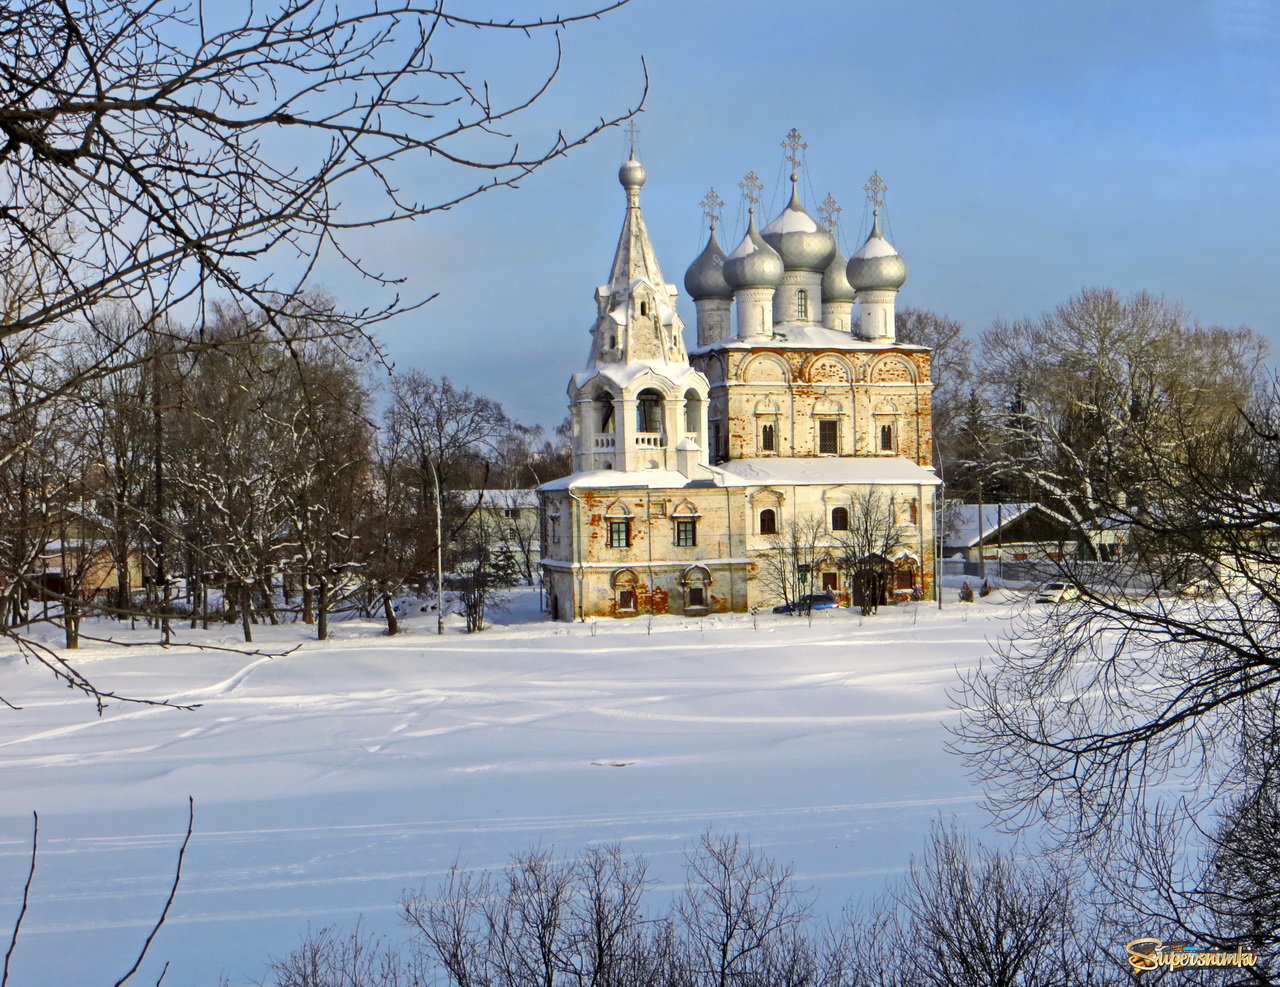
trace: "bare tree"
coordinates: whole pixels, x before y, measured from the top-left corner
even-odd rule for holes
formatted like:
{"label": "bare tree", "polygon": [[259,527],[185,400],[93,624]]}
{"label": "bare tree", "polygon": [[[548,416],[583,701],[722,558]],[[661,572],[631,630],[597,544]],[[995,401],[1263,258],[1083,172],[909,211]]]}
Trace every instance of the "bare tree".
{"label": "bare tree", "polygon": [[1130,982],[1112,943],[1098,941],[1087,903],[1075,891],[1079,877],[1052,860],[1022,863],[1008,853],[992,850],[970,840],[954,827],[936,822],[921,858],[912,860],[905,876],[865,913],[854,915],[852,962],[856,983],[887,987],[1062,987],[1069,985],[1118,985]]}
{"label": "bare tree", "polygon": [[[416,492],[416,506],[422,536],[418,545],[418,564],[422,570],[433,572],[437,597],[437,631],[443,633],[444,619],[443,592],[450,545],[465,528],[478,505],[460,502],[458,492],[466,486],[483,486],[494,444],[516,428],[497,402],[457,387],[446,377],[438,381],[417,370],[393,377],[386,421],[387,447]],[[481,482],[466,484],[467,477],[475,478],[478,471]]]}
{"label": "bare tree", "polygon": [[[1,424],[26,422],[60,400],[76,401],[94,381],[128,373],[162,353],[183,356],[246,344],[264,327],[287,346],[322,337],[337,345],[364,343],[379,322],[422,303],[425,288],[402,300],[396,293],[399,276],[356,252],[351,232],[425,216],[522,179],[630,115],[630,111],[565,132],[541,133],[536,103],[553,87],[559,67],[560,30],[622,5],[610,3],[576,12],[498,21],[447,10],[442,3],[306,0],[212,10],[174,0],[19,0],[0,6],[0,178],[5,206],[0,210],[0,335],[6,363],[23,353],[59,353],[41,387],[0,408]],[[534,45],[545,38],[546,68],[523,93],[501,103],[483,82],[484,68],[473,63],[478,49],[468,43],[470,66],[450,50],[456,37],[478,31]],[[348,265],[375,289],[368,306],[322,322],[294,319],[299,292],[326,258]],[[169,474],[161,461],[152,490],[167,501],[152,512],[152,578],[163,610],[171,586]],[[245,336],[211,335],[204,320],[214,293],[251,315]],[[117,337],[95,336],[94,311],[115,304],[133,313]],[[265,592],[262,572],[242,587],[246,615]],[[16,586],[27,570],[5,559],[4,587]],[[0,463],[23,449],[18,439],[0,449]],[[425,186],[434,190],[429,200],[404,191]],[[42,652],[41,660],[59,672],[58,660]],[[160,618],[161,640],[168,640],[168,621]],[[211,531],[217,517],[198,519]]]}
{"label": "bare tree", "polygon": [[810,916],[809,902],[793,885],[791,868],[779,865],[736,836],[721,837],[708,833],[700,839],[698,847],[687,856],[688,879],[685,894],[677,906],[677,913],[687,940],[694,971],[705,984],[723,987],[736,983],[777,982],[758,977],[760,969],[770,967],[776,958],[771,956]]}
{"label": "bare tree", "polygon": [[[985,781],[988,801],[1007,827],[1035,826],[1044,839],[1078,853],[1114,909],[1214,945],[1274,935],[1262,870],[1280,866],[1280,859],[1260,860],[1259,850],[1280,845],[1257,837],[1274,827],[1273,768],[1280,722],[1280,553],[1280,411],[1274,394],[1231,419],[1216,419],[1190,408],[1152,434],[1132,434],[1125,458],[1143,496],[1137,504],[1104,484],[1094,487],[1100,509],[1130,533],[1128,553],[1104,567],[1065,560],[1061,572],[1084,588],[1081,600],[1029,614],[987,667],[970,676],[963,702],[967,713],[956,742]],[[1191,573],[1197,582],[1180,587],[1173,581]]]}
{"label": "bare tree", "polygon": [[771,596],[785,603],[795,603],[807,590],[809,577],[817,561],[825,556],[831,546],[825,517],[818,515],[807,515],[788,519],[778,524],[776,532],[769,537],[770,549],[756,558],[756,578],[762,582]]}
{"label": "bare tree", "polygon": [[414,958],[367,931],[358,923],[350,932],[343,932],[333,927],[325,927],[308,934],[302,943],[286,957],[272,961],[270,979],[258,982],[259,987],[415,987],[425,982],[423,972],[415,963]]}
{"label": "bare tree", "polygon": [[[900,341],[931,347],[931,379],[933,383],[930,400],[934,441],[943,467],[948,468],[963,455],[963,434],[966,403],[973,386],[972,343],[965,335],[962,324],[941,314],[909,307],[898,309],[895,318],[896,335]],[[948,473],[947,479],[950,484],[953,480]]]}
{"label": "bare tree", "polygon": [[1088,289],[1036,320],[997,323],[983,336],[979,376],[989,402],[986,418],[988,470],[1002,477],[1017,496],[1038,499],[1073,518],[1098,517],[1104,499],[1113,499],[1121,489],[1140,502],[1144,446],[1194,436],[1195,425],[1207,430],[1236,415],[1249,399],[1268,345],[1246,328],[1232,330],[1194,325],[1179,306],[1142,292],[1126,300],[1110,289]]}
{"label": "bare tree", "polygon": [[851,590],[852,602],[861,606],[864,614],[874,613],[878,606],[885,601],[890,585],[894,555],[904,546],[904,530],[897,515],[897,507],[892,499],[873,489],[852,496],[848,514],[848,530],[834,533],[839,546],[837,564],[846,574]]}

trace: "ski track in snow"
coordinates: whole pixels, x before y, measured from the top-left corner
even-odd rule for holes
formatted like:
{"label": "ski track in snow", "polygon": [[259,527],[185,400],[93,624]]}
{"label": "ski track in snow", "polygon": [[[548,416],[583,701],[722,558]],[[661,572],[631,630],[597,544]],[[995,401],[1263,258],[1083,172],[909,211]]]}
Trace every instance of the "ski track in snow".
{"label": "ski track in snow", "polygon": [[[784,862],[834,910],[850,895],[872,895],[917,852],[933,818],[953,815],[978,828],[977,793],[942,747],[953,713],[947,694],[1000,636],[1011,607],[934,610],[922,604],[867,618],[832,612],[808,621],[769,615],[712,618],[701,625],[677,618],[584,624],[514,623],[477,636],[410,634],[382,639],[373,624],[342,623],[335,640],[308,643],[285,657],[98,647],[85,656],[100,687],[203,705],[193,712],[115,704],[98,718],[89,704],[25,666],[5,661],[6,695],[22,690],[23,711],[0,713],[0,764],[7,794],[0,802],[0,909],[15,910],[29,859],[31,810],[41,815],[40,859],[32,906],[15,960],[14,983],[93,984],[119,959],[123,971],[164,901],[185,822],[185,796],[196,797],[196,829],[175,908],[141,975],[154,981],[165,958],[174,961],[165,984],[248,983],[307,930],[364,916],[372,929],[399,935],[394,909],[402,889],[434,885],[456,859],[467,866],[500,867],[512,853],[539,843],[570,854],[591,843],[616,843],[647,857],[660,890],[679,883],[684,849],[703,831],[739,832]],[[263,649],[294,644],[303,627],[259,628]]]}

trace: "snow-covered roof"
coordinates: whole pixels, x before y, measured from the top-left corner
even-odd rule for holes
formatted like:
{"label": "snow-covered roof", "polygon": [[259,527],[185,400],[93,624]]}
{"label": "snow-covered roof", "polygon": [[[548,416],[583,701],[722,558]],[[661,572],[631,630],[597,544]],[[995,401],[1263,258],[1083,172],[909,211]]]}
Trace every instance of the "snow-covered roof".
{"label": "snow-covered roof", "polygon": [[879,351],[892,348],[908,351],[928,351],[929,347],[910,343],[896,342],[886,344],[885,340],[863,340],[846,331],[832,330],[820,325],[804,323],[783,323],[773,326],[773,336],[763,336],[746,339],[724,339],[696,349],[692,353],[703,353],[718,349],[747,349],[783,346],[790,348],[816,348],[855,351]]}
{"label": "snow-covered roof", "polygon": [[620,390],[625,389],[638,378],[650,372],[676,386],[690,376],[701,376],[686,363],[651,360],[631,360],[625,363],[607,363],[597,364],[574,375],[571,380],[571,391],[578,389],[597,376],[605,377],[615,384]]}
{"label": "snow-covered roof", "polygon": [[484,505],[502,508],[525,507],[533,508],[538,506],[538,500],[536,490],[530,489],[472,489],[461,491],[461,496],[469,503],[473,504],[482,500]]}
{"label": "snow-covered roof", "polygon": [[973,547],[1034,510],[1040,509],[1053,518],[1058,517],[1037,503],[969,504],[949,503],[946,508],[947,526],[944,538],[945,544],[950,547]]}
{"label": "snow-covered roof", "polygon": [[665,489],[698,486],[703,487],[724,485],[720,471],[709,467],[699,467],[695,476],[690,477],[674,470],[647,469],[626,471],[622,470],[594,470],[580,472],[545,483],[537,489],[544,491],[551,491],[575,488],[620,488]]}
{"label": "snow-covered roof", "polygon": [[925,468],[904,457],[835,457],[801,458],[770,457],[766,458],[731,460],[718,467],[728,475],[726,482],[732,485],[762,485],[774,483],[788,485],[873,485],[890,484],[935,486],[941,482],[933,471]]}

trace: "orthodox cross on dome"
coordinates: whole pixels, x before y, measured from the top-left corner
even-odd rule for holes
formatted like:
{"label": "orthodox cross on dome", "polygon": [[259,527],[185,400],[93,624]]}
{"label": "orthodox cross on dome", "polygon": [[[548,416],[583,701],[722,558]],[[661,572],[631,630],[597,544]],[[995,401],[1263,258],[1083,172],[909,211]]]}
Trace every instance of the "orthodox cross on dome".
{"label": "orthodox cross on dome", "polygon": [[834,196],[829,193],[821,204],[818,211],[824,225],[829,232],[834,232],[835,227],[839,213],[843,212],[843,207],[840,206]]}
{"label": "orthodox cross on dome", "polygon": [[863,186],[868,195],[868,199],[873,206],[874,211],[878,214],[884,203],[884,193],[888,192],[888,187],[879,175],[878,171],[873,173],[867,184]]}
{"label": "orthodox cross on dome", "polygon": [[635,118],[633,116],[624,128],[628,136],[631,156],[635,156],[637,141],[640,129]]}
{"label": "orthodox cross on dome", "polygon": [[710,228],[714,231],[719,221],[724,202],[712,187],[700,203],[704,214],[709,221]]}
{"label": "orthodox cross on dome", "polygon": [[749,203],[749,209],[753,211],[760,200],[760,192],[765,188],[755,171],[751,171],[738,183],[744,199]]}
{"label": "orthodox cross on dome", "polygon": [[781,147],[788,150],[786,158],[792,165],[792,181],[797,180],[797,173],[802,164],[801,152],[809,147],[795,127],[791,130],[780,144]]}

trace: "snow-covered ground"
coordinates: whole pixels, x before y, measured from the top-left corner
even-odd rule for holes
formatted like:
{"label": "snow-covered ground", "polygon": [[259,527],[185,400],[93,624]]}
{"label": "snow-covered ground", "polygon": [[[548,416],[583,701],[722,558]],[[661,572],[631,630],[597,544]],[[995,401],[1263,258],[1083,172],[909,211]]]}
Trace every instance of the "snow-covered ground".
{"label": "snow-covered ground", "polygon": [[[229,652],[86,646],[75,659],[101,688],[204,704],[194,712],[115,704],[99,719],[91,704],[15,656],[0,658],[0,693],[24,709],[0,712],[0,936],[17,910],[30,850],[31,812],[40,813],[40,854],[33,897],[9,982],[54,987],[113,983],[126,969],[164,900],[192,795],[196,800],[196,829],[177,902],[138,983],[155,983],[164,960],[172,961],[165,985],[245,983],[310,928],[356,920],[399,936],[394,907],[403,889],[434,885],[451,862],[492,867],[535,843],[573,852],[592,842],[617,842],[649,858],[651,875],[671,884],[681,877],[682,851],[705,829],[741,833],[786,863],[833,913],[851,896],[871,896],[917,852],[933,818],[953,815],[975,830],[986,822],[959,762],[943,750],[956,676],[989,652],[1017,604],[921,604],[883,610],[865,621],[846,611],[817,612],[812,619],[770,615],[556,624],[540,620],[533,595],[516,597],[503,625],[479,635],[432,635],[424,617],[396,638],[380,637],[376,623],[342,622],[329,642],[309,641],[286,657],[253,658]],[[296,642],[306,628],[258,628],[263,647]],[[203,639],[234,646],[236,635],[226,628]]]}

